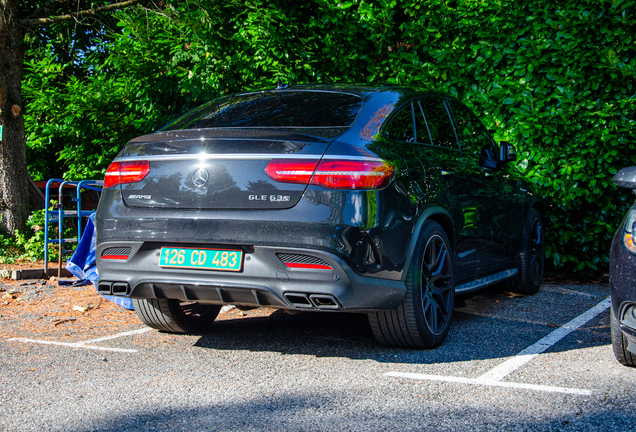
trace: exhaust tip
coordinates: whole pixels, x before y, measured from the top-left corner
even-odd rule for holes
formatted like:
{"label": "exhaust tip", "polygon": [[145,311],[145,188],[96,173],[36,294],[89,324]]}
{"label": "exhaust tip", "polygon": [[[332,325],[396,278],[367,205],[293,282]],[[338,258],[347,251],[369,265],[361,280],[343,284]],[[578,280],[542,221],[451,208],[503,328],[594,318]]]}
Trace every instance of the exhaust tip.
{"label": "exhaust tip", "polygon": [[112,294],[112,283],[110,282],[103,282],[99,281],[97,289],[98,293],[104,295],[108,295]]}
{"label": "exhaust tip", "polygon": [[314,305],[318,308],[323,309],[337,309],[341,307],[341,306],[335,297],[331,295],[321,294],[310,294],[310,299]]}
{"label": "exhaust tip", "polygon": [[340,303],[335,296],[328,294],[319,294],[297,293],[285,293],[284,296],[295,308],[307,308],[330,309],[338,309],[342,307]]}
{"label": "exhaust tip", "polygon": [[116,282],[112,284],[112,294],[115,295],[129,295],[130,293],[130,286],[128,283],[122,282]]}
{"label": "exhaust tip", "polygon": [[287,300],[294,306],[300,308],[312,308],[314,305],[310,300],[307,294],[299,293],[285,293],[284,295]]}

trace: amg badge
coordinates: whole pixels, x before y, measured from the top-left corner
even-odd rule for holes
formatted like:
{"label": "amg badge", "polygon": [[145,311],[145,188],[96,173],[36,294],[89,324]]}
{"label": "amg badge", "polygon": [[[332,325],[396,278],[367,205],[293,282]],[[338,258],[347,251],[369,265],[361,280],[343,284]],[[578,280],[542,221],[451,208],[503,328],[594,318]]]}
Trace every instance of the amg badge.
{"label": "amg badge", "polygon": [[262,194],[264,195],[249,195],[249,200],[252,201],[264,201],[279,202],[283,202],[290,201],[290,196],[276,195],[268,195]]}

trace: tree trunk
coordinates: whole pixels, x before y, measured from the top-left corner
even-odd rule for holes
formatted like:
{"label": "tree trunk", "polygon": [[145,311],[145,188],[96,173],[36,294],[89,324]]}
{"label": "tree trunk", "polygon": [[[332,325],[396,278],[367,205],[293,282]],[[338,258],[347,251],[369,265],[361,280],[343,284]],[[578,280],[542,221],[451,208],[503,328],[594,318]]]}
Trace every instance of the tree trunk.
{"label": "tree trunk", "polygon": [[0,126],[2,126],[2,136],[0,142],[0,231],[14,235],[16,230],[23,230],[27,215],[28,201],[28,176],[26,158],[26,144],[21,89],[22,71],[24,55],[24,28],[16,23],[16,19],[19,15],[17,0],[0,0]]}

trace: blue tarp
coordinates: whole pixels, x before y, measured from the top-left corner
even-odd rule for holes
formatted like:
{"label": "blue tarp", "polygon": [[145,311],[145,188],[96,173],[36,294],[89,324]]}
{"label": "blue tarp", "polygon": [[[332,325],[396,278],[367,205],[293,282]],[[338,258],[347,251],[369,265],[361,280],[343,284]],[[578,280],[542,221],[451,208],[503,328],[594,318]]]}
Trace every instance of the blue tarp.
{"label": "blue tarp", "polygon": [[[96,249],[96,243],[94,219],[95,215],[93,213],[90,217],[84,230],[80,241],[72,256],[66,263],[66,269],[81,280],[89,280],[97,288],[98,278],[95,255]],[[133,310],[132,299],[104,295],[103,297],[129,310]]]}

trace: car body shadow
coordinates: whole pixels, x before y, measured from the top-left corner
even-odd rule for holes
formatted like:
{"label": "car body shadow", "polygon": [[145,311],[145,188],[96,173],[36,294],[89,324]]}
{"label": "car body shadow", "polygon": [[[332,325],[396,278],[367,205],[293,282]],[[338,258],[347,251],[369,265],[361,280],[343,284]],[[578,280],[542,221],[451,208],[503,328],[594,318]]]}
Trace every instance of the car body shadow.
{"label": "car body shadow", "polygon": [[[402,349],[382,346],[373,337],[365,314],[317,312],[308,312],[292,315],[277,310],[268,316],[244,317],[220,320],[214,324],[208,333],[201,334],[195,345],[201,348],[221,350],[239,350],[277,352],[285,354],[301,354],[322,357],[343,357],[353,359],[371,359],[379,362],[423,364],[450,363],[475,360],[503,358],[513,356],[596,304],[601,297],[593,296],[582,298],[571,296],[565,302],[561,295],[549,292],[531,296],[516,296],[496,290],[487,290],[474,295],[459,297],[448,337],[443,346],[430,350]],[[559,352],[610,344],[608,317],[603,313],[550,348],[547,352]]]}

